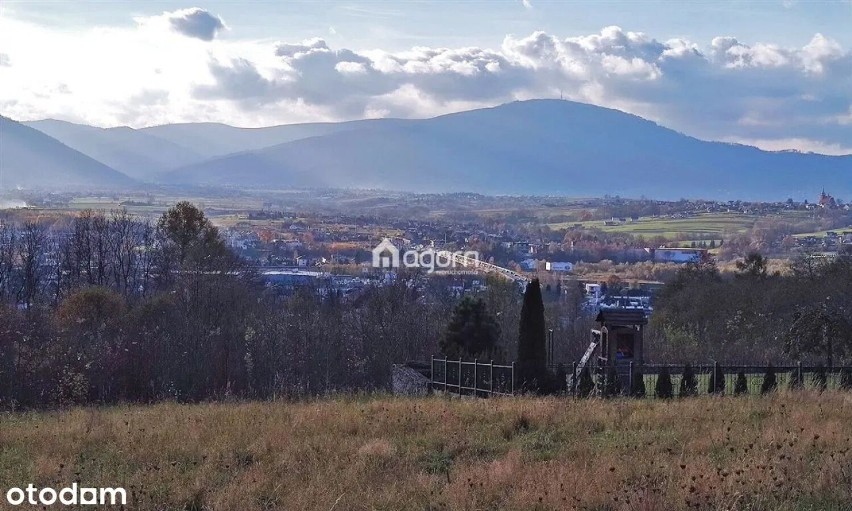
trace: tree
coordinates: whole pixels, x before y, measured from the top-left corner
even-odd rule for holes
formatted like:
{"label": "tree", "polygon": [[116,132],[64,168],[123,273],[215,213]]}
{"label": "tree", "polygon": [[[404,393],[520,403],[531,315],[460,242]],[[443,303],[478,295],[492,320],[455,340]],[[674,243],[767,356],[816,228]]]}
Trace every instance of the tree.
{"label": "tree", "polygon": [[697,395],[698,383],[693,368],[688,362],[684,367],[682,378],[680,383],[679,394],[680,397],[691,397]]}
{"label": "tree", "polygon": [[534,279],[526,286],[520,319],[517,363],[522,384],[532,389],[538,389],[538,385],[547,377],[546,358],[546,333],[544,315],[544,308],[539,279]]}
{"label": "tree", "polygon": [[725,389],[725,379],[724,372],[721,366],[717,364],[715,364],[710,376],[708,387],[708,394],[723,394]]}
{"label": "tree", "polygon": [[663,366],[660,371],[655,386],[655,393],[657,398],[665,399],[669,399],[673,397],[673,385],[670,372],[667,366]]}
{"label": "tree", "polygon": [[215,268],[221,262],[232,263],[235,259],[219,237],[218,231],[199,208],[188,202],[183,201],[178,203],[163,214],[159,220],[157,227],[167,253],[167,259],[175,258],[179,267],[190,265],[197,267]]}
{"label": "tree", "polygon": [[494,317],[489,313],[483,299],[468,297],[462,299],[456,307],[450,319],[446,332],[440,343],[440,347],[444,355],[449,358],[465,358],[470,359],[483,357],[493,359],[500,334],[500,329]]}
{"label": "tree", "polygon": [[588,365],[585,365],[581,371],[578,383],[576,388],[578,397],[589,397],[594,390],[594,382],[591,375]]}
{"label": "tree", "polygon": [[631,383],[630,396],[637,398],[644,398],[646,395],[646,388],[644,379],[644,375],[639,367],[635,367],[633,371],[631,379]]}
{"label": "tree", "polygon": [[748,383],[746,375],[743,371],[739,371],[736,378],[734,391],[734,395],[741,395],[748,394]]}
{"label": "tree", "polygon": [[827,366],[832,367],[836,357],[842,357],[852,352],[852,323],[844,306],[829,296],[824,300],[818,303],[799,306],[793,315],[793,319],[785,340],[785,352],[797,358],[803,354],[812,354],[825,356]]}
{"label": "tree", "polygon": [[742,261],[736,261],[737,275],[739,277],[752,278],[765,278],[767,275],[767,259],[758,252],[749,252]]}
{"label": "tree", "polygon": [[761,394],[767,394],[776,390],[777,386],[777,378],[774,366],[770,363],[767,367],[761,386]]}

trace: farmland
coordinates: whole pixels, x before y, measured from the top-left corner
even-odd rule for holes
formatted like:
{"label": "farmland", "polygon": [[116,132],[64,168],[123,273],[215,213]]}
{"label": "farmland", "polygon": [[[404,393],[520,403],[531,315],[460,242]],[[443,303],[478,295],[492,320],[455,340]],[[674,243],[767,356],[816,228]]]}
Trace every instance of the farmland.
{"label": "farmland", "polygon": [[649,400],[573,400],[562,398],[451,399],[348,396],[296,403],[274,402],[136,406],[4,414],[0,423],[0,482],[5,485],[61,486],[76,480],[88,485],[125,486],[130,510],[178,509],[256,510],[273,509],[714,509],[841,510],[852,506],[852,443],[847,426],[852,419],[852,403],[847,394],[802,392],[760,397],[703,397],[665,402]]}

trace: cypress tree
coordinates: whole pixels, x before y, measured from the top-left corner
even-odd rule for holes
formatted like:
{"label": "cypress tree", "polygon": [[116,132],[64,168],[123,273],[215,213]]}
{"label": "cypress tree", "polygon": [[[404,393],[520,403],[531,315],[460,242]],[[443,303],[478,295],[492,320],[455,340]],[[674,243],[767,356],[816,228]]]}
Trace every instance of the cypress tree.
{"label": "cypress tree", "polygon": [[518,358],[519,380],[526,389],[537,390],[547,377],[546,358],[546,333],[544,315],[544,308],[539,279],[533,279],[526,287],[520,318],[518,350]]}
{"label": "cypress tree", "polygon": [[774,366],[770,363],[767,367],[766,371],[764,375],[761,387],[761,394],[767,394],[776,390],[777,386],[777,377],[775,371]]}
{"label": "cypress tree", "polygon": [[630,391],[630,396],[637,398],[644,398],[646,395],[646,389],[644,380],[644,376],[641,370],[637,367],[633,369],[632,379],[632,383]]}
{"label": "cypress tree", "polygon": [[739,371],[736,378],[734,392],[735,395],[739,395],[748,394],[748,381],[746,376],[743,371]]}
{"label": "cypress tree", "polygon": [[815,390],[821,391],[825,390],[827,386],[827,376],[826,369],[824,365],[820,363],[817,367],[814,373],[812,378]]}
{"label": "cypress tree", "polygon": [[594,382],[591,375],[588,365],[587,365],[582,368],[577,386],[577,393],[578,397],[589,397],[592,393],[594,389]]}
{"label": "cypress tree", "polygon": [[696,396],[698,392],[698,383],[693,368],[688,362],[684,367],[682,378],[680,384],[679,397],[689,397]]}
{"label": "cypress tree", "polygon": [[723,394],[725,389],[725,378],[723,370],[721,366],[717,364],[715,364],[710,376],[708,387],[708,394]]}
{"label": "cypress tree", "polygon": [[841,369],[839,377],[839,388],[843,390],[848,390],[852,389],[852,369],[845,367]]}
{"label": "cypress tree", "polygon": [[673,385],[670,372],[667,366],[663,366],[659,373],[655,387],[655,393],[657,398],[665,399],[669,399],[673,397]]}
{"label": "cypress tree", "polygon": [[622,389],[618,372],[616,366],[610,366],[606,368],[605,378],[606,376],[604,393],[606,397],[614,397],[619,395]]}

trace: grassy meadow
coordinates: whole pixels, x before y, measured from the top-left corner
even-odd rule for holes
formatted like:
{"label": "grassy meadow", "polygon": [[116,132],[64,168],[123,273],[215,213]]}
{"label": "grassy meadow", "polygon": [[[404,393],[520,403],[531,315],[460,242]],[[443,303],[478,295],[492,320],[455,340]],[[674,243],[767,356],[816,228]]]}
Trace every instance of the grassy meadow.
{"label": "grassy meadow", "polygon": [[187,405],[163,404],[0,415],[0,489],[27,485],[62,487],[76,481],[86,485],[122,486],[128,490],[128,510],[235,510],[504,509],[672,510],[677,509],[784,510],[839,510],[852,508],[852,395],[830,392],[820,394],[805,391],[760,398],[703,397],[666,402],[650,400],[572,400],[560,398],[451,399],[443,398],[347,397],[295,403],[267,402]]}

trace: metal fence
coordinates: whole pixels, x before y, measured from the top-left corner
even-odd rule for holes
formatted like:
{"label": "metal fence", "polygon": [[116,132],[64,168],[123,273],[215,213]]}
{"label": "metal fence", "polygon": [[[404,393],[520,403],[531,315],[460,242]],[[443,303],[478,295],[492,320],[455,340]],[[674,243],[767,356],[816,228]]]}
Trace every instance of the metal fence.
{"label": "metal fence", "polygon": [[[801,364],[772,367],[775,378],[775,385],[770,389],[765,388],[764,384],[769,366],[743,365],[691,364],[695,384],[693,388],[682,385],[685,365],[657,364],[647,364],[637,368],[631,367],[614,372],[619,381],[612,385],[606,380],[613,377],[613,373],[605,367],[590,367],[593,387],[591,393],[598,396],[605,395],[609,389],[620,389],[617,394],[639,397],[657,398],[658,386],[661,374],[666,370],[669,374],[671,382],[671,397],[683,397],[683,393],[690,395],[714,394],[719,395],[757,395],[765,390],[780,389],[852,389],[852,367],[847,366],[837,367],[805,366]],[[579,380],[569,379],[567,391],[572,396],[583,397],[583,390]],[[713,373],[721,374],[719,383],[714,382]],[[643,386],[636,385],[635,379],[641,377]],[[738,380],[745,380],[738,386]]]}
{"label": "metal fence", "polygon": [[494,364],[492,360],[487,363],[476,360],[469,362],[461,360],[438,359],[433,357],[431,363],[431,382],[432,390],[461,395],[481,396],[496,395],[513,395],[515,391],[515,363],[508,365]]}

